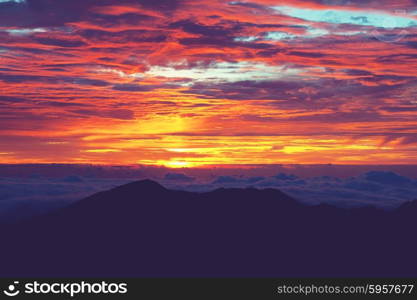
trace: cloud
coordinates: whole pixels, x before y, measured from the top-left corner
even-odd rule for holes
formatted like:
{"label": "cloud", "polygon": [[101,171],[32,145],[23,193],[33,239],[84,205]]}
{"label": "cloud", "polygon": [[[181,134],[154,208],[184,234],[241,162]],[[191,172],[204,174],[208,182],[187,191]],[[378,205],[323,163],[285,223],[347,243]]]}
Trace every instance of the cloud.
{"label": "cloud", "polygon": [[[17,218],[25,218],[29,216],[47,212],[67,205],[97,192],[140,179],[150,178],[158,181],[167,187],[175,190],[208,191],[220,188],[237,188],[252,187],[261,189],[270,188],[278,189],[307,204],[329,203],[340,207],[375,206],[385,208],[396,207],[407,201],[416,199],[417,191],[417,178],[399,174],[391,170],[399,170],[403,174],[415,174],[415,166],[346,166],[318,165],[259,166],[255,168],[247,169],[237,167],[233,169],[187,169],[182,172],[173,172],[164,168],[157,167],[123,166],[105,166],[58,164],[29,164],[25,165],[0,165],[0,222]],[[62,141],[52,141],[63,146]]]}
{"label": "cloud", "polygon": [[137,84],[120,84],[113,86],[113,90],[117,91],[132,92],[145,92],[153,90],[153,89],[157,87],[152,86]]}
{"label": "cloud", "polygon": [[343,24],[348,24],[370,26],[388,28],[405,28],[412,27],[417,25],[417,21],[410,16],[404,15],[396,15],[378,12],[358,11],[339,9],[329,9],[321,10],[302,8],[287,6],[276,6],[272,7],[279,12],[290,16],[310,21]]}
{"label": "cloud", "polygon": [[80,40],[66,40],[62,39],[46,38],[35,38],[35,41],[39,43],[44,45],[48,45],[62,47],[80,47],[88,45],[84,42]]}
{"label": "cloud", "polygon": [[0,80],[1,80],[7,83],[15,83],[36,82],[48,84],[63,84],[61,83],[74,84],[84,86],[96,86],[100,87],[107,86],[111,83],[102,80],[96,79],[82,78],[63,76],[59,76],[55,77],[49,76],[24,75],[12,74],[2,73],[4,74],[0,74]]}
{"label": "cloud", "polygon": [[111,180],[101,179],[82,178],[78,176],[70,176],[60,179],[53,179],[33,176],[27,179],[11,178],[0,178],[0,187],[2,191],[0,194],[0,222],[11,222],[22,219],[49,212],[66,206],[90,195],[128,182],[128,180],[119,180],[115,179]]}
{"label": "cloud", "polygon": [[98,43],[103,42],[109,43],[109,42],[118,44],[123,43],[161,43],[165,41],[167,37],[162,33],[157,31],[141,30],[135,30],[115,31],[117,32],[100,30],[89,29],[81,32],[80,31],[80,35],[90,41]]}
{"label": "cloud", "polygon": [[97,110],[81,109],[77,109],[75,110],[70,110],[70,112],[81,115],[91,116],[95,116],[99,117],[116,119],[125,120],[131,120],[135,118],[135,114],[133,111],[126,109],[104,110]]}
{"label": "cloud", "polygon": [[182,20],[170,24],[169,27],[174,28],[181,28],[185,32],[198,35],[205,36],[220,37],[228,36],[232,35],[236,33],[236,28],[226,28],[222,26],[215,26],[199,24],[190,20]]}
{"label": "cloud", "polygon": [[167,173],[164,178],[164,180],[180,182],[191,182],[195,180],[195,178],[188,176],[184,174],[178,173]]}
{"label": "cloud", "polygon": [[[181,188],[193,191],[207,191],[223,187],[226,188],[238,188],[253,187],[262,189],[267,188],[276,188],[307,204],[311,204],[328,203],[334,205],[343,207],[374,206],[385,208],[391,208],[396,207],[405,202],[415,200],[417,196],[417,178],[413,179],[401,176],[391,171],[370,171],[361,175],[347,178],[341,178],[330,176],[307,177],[301,178],[293,174],[280,173],[274,176],[260,176],[256,177],[236,176],[220,176],[210,182],[203,183],[187,184]],[[181,187],[176,184],[176,188]]]}
{"label": "cloud", "polygon": [[407,185],[412,183],[412,180],[406,177],[398,175],[393,172],[380,172],[372,171],[365,174],[364,175],[365,180],[370,181],[372,181],[381,184],[398,186],[403,185]]}

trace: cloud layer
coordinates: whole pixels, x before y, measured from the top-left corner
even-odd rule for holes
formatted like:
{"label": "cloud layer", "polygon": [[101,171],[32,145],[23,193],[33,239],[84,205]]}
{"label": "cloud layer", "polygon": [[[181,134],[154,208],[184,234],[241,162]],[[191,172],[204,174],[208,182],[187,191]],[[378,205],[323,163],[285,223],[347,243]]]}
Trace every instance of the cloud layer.
{"label": "cloud layer", "polygon": [[328,176],[324,176],[301,178],[295,175],[290,174],[280,173],[274,176],[258,176],[254,177],[232,176],[220,176],[211,182],[196,184],[190,184],[186,185],[179,179],[176,185],[171,185],[168,181],[166,184],[175,188],[184,189],[194,191],[206,191],[221,188],[238,188],[253,187],[261,189],[270,188],[278,189],[299,200],[307,204],[312,205],[326,203],[341,207],[351,207],[374,206],[390,209],[396,207],[405,202],[417,199],[417,178],[412,179],[389,171],[370,171],[355,177],[343,178]]}
{"label": "cloud layer", "polygon": [[194,191],[196,192],[209,191],[221,188],[239,188],[254,187],[260,189],[273,188],[278,189],[309,205],[327,203],[341,207],[374,206],[389,209],[397,207],[406,201],[417,200],[417,166],[354,166],[308,165],[269,166],[247,169],[236,168],[200,169],[187,169],[180,172],[158,167],[96,166],[80,165],[58,165],[0,165],[0,223],[13,221],[48,212],[68,205],[96,193],[131,182],[147,178],[155,180],[170,189]]}

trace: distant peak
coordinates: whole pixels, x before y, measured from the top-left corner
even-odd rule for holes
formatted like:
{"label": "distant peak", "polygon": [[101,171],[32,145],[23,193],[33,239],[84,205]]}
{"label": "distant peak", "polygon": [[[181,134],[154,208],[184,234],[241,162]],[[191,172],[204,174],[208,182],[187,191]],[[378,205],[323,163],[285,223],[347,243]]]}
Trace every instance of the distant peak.
{"label": "distant peak", "polygon": [[160,188],[165,189],[162,185],[155,181],[148,179],[144,179],[146,180],[141,180],[133,182],[126,185],[133,185],[143,187],[145,187]]}
{"label": "distant peak", "polygon": [[133,192],[146,191],[163,191],[167,190],[167,189],[157,182],[154,181],[149,179],[144,179],[146,180],[141,180],[132,182],[115,188],[115,190],[121,190]]}
{"label": "distant peak", "polygon": [[409,201],[402,204],[399,208],[399,210],[404,210],[411,211],[415,212],[413,211],[417,210],[417,199],[415,200]]}

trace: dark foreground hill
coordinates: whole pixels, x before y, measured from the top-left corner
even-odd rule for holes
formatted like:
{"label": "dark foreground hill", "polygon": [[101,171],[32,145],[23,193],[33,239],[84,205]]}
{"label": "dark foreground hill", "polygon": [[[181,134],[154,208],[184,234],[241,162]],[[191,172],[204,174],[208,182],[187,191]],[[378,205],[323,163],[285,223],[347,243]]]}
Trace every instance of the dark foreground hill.
{"label": "dark foreground hill", "polygon": [[148,277],[155,276],[244,276],[305,277],[316,276],[417,276],[417,202],[409,203],[395,211],[387,212],[371,208],[346,210],[324,205],[312,207],[304,206],[278,190],[234,189],[222,189],[206,193],[194,193],[168,190],[153,181],[139,181],[96,194],[58,212],[17,225],[0,228],[2,238],[0,260],[0,276],[144,276]]}

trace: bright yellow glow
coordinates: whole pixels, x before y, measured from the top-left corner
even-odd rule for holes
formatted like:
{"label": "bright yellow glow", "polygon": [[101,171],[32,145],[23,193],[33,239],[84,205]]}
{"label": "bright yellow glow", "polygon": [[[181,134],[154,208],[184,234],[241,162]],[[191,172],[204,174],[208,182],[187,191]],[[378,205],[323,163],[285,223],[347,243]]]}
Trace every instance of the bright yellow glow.
{"label": "bright yellow glow", "polygon": [[165,150],[168,150],[166,151],[175,152],[182,153],[191,152],[189,153],[194,152],[203,152],[204,149],[192,148],[170,148]]}
{"label": "bright yellow glow", "polygon": [[198,164],[194,164],[190,162],[184,161],[165,161],[161,160],[156,162],[150,162],[142,161],[138,162],[141,164],[145,164],[162,166],[170,168],[187,168],[194,167],[198,166]]}
{"label": "bright yellow glow", "polygon": [[[170,168],[187,168],[213,166],[273,164],[316,164],[325,163],[354,164],[391,164],[414,163],[417,149],[411,144],[402,143],[401,139],[386,139],[383,132],[379,135],[362,135],[363,127],[368,123],[336,123],[331,125],[314,122],[301,122],[296,125],[285,118],[304,116],[309,112],[271,110],[264,102],[248,101],[240,103],[218,99],[212,100],[203,99],[205,106],[194,107],[195,103],[203,101],[183,94],[176,94],[171,91],[170,95],[157,94],[146,100],[152,102],[148,111],[136,110],[135,120],[82,119],[76,124],[63,124],[59,129],[59,134],[55,131],[37,132],[39,137],[50,136],[51,141],[43,142],[41,151],[11,151],[2,148],[1,163],[48,163],[52,162],[110,164],[137,164],[162,166]],[[169,109],[160,103],[165,95],[169,99],[179,97],[174,108]],[[416,126],[415,122],[406,121],[396,124],[399,128]],[[374,128],[383,128],[384,123],[373,122]],[[338,135],[339,132],[348,132],[352,135]],[[241,117],[249,114],[259,117]],[[136,97],[132,96],[132,101],[137,101]],[[9,134],[20,134],[13,132]]]}
{"label": "bright yellow glow", "polygon": [[88,149],[90,150],[85,150],[85,152],[90,153],[114,153],[121,152],[120,150],[114,149]]}

